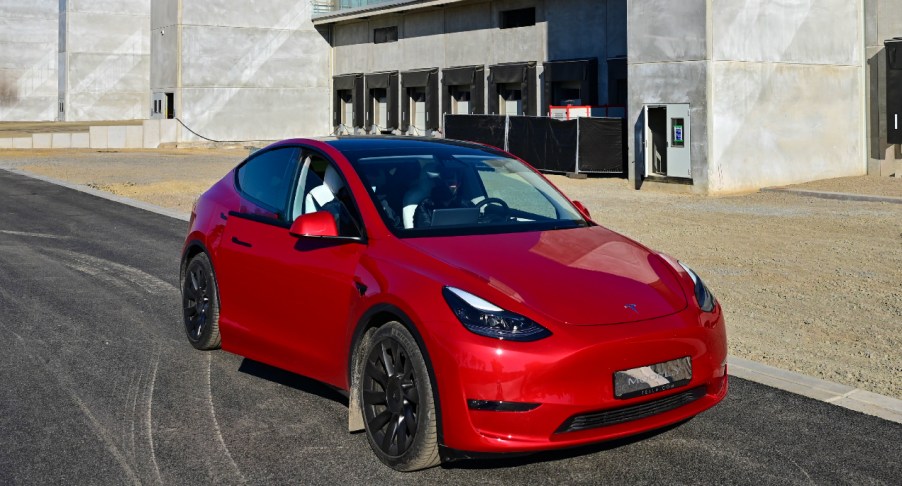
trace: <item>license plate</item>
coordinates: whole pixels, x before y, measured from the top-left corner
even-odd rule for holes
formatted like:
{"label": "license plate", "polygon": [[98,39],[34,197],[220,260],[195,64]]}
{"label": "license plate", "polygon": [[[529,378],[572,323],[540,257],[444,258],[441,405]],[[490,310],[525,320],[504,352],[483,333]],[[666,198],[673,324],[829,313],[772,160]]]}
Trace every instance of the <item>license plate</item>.
{"label": "license plate", "polygon": [[614,372],[614,388],[615,398],[624,399],[648,395],[686,385],[692,380],[692,369],[690,356],[670,361],[621,371]]}

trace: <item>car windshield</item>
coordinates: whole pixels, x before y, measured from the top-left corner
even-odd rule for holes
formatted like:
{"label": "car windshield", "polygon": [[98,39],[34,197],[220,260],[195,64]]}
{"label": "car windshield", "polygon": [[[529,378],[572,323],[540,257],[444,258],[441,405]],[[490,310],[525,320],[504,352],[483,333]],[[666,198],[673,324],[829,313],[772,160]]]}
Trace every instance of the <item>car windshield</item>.
{"label": "car windshield", "polygon": [[521,162],[498,151],[435,143],[423,144],[417,148],[382,148],[346,153],[366,186],[383,219],[391,230],[400,237],[479,234],[575,228],[588,225],[580,213],[546,180]]}

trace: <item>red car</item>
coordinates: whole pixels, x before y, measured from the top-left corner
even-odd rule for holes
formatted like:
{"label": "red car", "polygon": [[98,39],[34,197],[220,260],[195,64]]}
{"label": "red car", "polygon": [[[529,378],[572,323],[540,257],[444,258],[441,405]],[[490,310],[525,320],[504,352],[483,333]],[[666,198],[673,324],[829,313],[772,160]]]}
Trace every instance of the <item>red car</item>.
{"label": "red car", "polygon": [[348,137],[317,140],[298,139],[279,142],[253,154],[198,199],[183,252],[181,276],[185,327],[192,346],[203,350],[222,349],[325,382],[349,394],[349,429],[364,430],[375,454],[388,466],[407,472],[479,453],[527,452],[576,446],[632,435],[683,421],[717,404],[727,394],[726,337],[721,307],[699,277],[683,264],[593,222],[583,204],[571,202],[535,170],[508,153],[477,144],[409,138]]}

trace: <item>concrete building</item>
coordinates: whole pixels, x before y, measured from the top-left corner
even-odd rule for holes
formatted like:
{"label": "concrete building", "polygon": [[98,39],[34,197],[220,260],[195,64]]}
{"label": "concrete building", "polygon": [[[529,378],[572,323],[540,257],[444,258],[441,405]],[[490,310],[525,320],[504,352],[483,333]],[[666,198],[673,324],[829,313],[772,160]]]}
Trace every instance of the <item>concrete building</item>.
{"label": "concrete building", "polygon": [[[863,62],[863,4],[841,0],[809,0],[793,2],[720,2],[688,0],[675,9],[670,1],[650,0],[629,3],[630,126],[635,128],[637,144],[631,154],[630,177],[639,185],[648,177],[688,178],[697,192],[718,193],[740,191],[823,178],[865,174],[865,98]],[[685,121],[685,146],[677,146],[672,139],[673,119]]]}
{"label": "concrete building", "polygon": [[[201,2],[174,0],[152,0],[151,40],[152,58],[150,80],[153,116],[157,118],[177,117],[195,132],[215,140],[264,140],[303,135],[320,135],[329,133],[330,63],[329,42],[311,25],[312,3],[304,0],[269,0],[265,2],[237,2],[233,0],[212,0]],[[183,131],[180,140],[197,140],[189,131]]]}
{"label": "concrete building", "polygon": [[[902,4],[897,0],[866,0],[864,13],[865,61],[865,81],[867,104],[866,108],[867,142],[867,173],[879,176],[885,176],[902,171],[899,166],[902,160],[902,145],[887,143],[887,59],[883,41],[897,37],[902,37]],[[897,86],[897,90],[902,90],[902,86]]]}
{"label": "concrete building", "polygon": [[885,40],[902,34],[902,9],[897,0],[799,0],[794,2],[697,0],[678,2],[653,0],[273,0],[266,2],[154,0],[38,0],[28,3],[0,0],[0,120],[179,118],[190,130],[168,123],[166,138],[184,142],[201,140],[192,131],[214,140],[259,140],[324,135],[332,132],[442,134],[444,113],[546,116],[552,104],[604,105],[608,115],[626,117],[629,177],[638,189],[648,182],[679,182],[699,193],[727,193],[839,176],[899,173],[902,150],[887,141],[888,123]]}
{"label": "concrete building", "polygon": [[[338,83],[333,103],[333,126],[341,125],[366,131],[411,131],[421,134],[441,129],[441,113],[476,113],[548,116],[548,106],[570,100],[587,105],[626,104],[626,0],[541,0],[441,1],[389,1],[351,2],[348,10],[333,2],[319,2],[324,8],[312,20],[332,41],[333,75]],[[399,96],[393,98],[382,80],[388,72],[400,76]],[[360,100],[354,100],[355,94],[347,77],[359,77]],[[388,110],[387,120],[374,119]],[[356,118],[351,106],[356,101]],[[400,110],[400,117],[388,116]]]}
{"label": "concrete building", "polygon": [[57,0],[37,0],[26,2],[19,0],[0,0],[0,121],[39,121],[56,119],[58,108],[58,78],[59,8]]}
{"label": "concrete building", "polygon": [[150,37],[149,33],[150,5],[149,0],[122,0],[108,1],[86,0],[59,0],[59,113],[57,118],[62,121],[124,120],[145,119],[150,115],[150,101],[148,94],[150,87]]}

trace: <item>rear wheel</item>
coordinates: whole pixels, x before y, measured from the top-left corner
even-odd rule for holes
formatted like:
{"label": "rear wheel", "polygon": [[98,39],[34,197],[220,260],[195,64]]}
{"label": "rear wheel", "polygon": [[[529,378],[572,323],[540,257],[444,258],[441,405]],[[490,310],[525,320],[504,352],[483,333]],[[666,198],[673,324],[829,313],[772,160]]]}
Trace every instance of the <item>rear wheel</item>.
{"label": "rear wheel", "polygon": [[204,350],[210,350],[219,348],[221,343],[219,328],[219,307],[217,282],[208,256],[204,253],[199,253],[190,260],[186,268],[182,284],[183,317],[186,333],[190,343],[197,349]]}
{"label": "rear wheel", "polygon": [[435,408],[432,385],[421,350],[409,332],[399,322],[389,322],[378,329],[364,351],[365,361],[360,379],[361,388],[360,403],[363,412],[367,438],[374,452],[383,463],[399,471],[412,471],[432,467],[440,463],[437,439]]}

